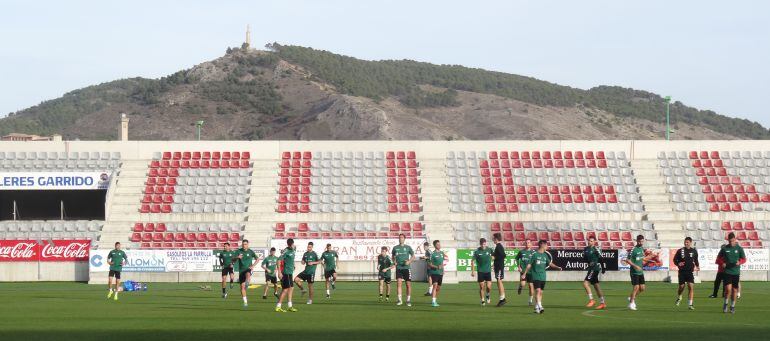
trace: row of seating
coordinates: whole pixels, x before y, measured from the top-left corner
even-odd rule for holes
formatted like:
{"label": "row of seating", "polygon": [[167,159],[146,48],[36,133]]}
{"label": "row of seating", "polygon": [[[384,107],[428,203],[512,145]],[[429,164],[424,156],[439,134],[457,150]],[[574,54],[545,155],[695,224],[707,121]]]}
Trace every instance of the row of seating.
{"label": "row of seating", "polygon": [[718,184],[713,185],[705,184],[707,185],[694,184],[688,185],[684,184],[680,185],[676,185],[672,184],[667,186],[668,193],[677,194],[686,194],[690,193],[697,194],[705,194],[716,193],[714,194],[724,193],[729,194],[734,193],[743,194],[741,193],[754,194],[766,193],[764,185],[755,185],[751,184],[745,185],[740,184],[736,185],[728,184],[724,185]]}
{"label": "row of seating", "polygon": [[97,245],[100,233],[98,232],[81,231],[77,232],[0,232],[0,240],[34,240],[40,243],[47,240],[91,240],[92,243],[91,247],[95,249],[99,246]]}
{"label": "row of seating", "polygon": [[747,193],[739,194],[727,194],[723,193],[717,194],[684,194],[672,193],[672,201],[680,203],[698,202],[717,203],[735,203],[739,202],[766,203],[770,203],[770,194],[745,194]]}
{"label": "row of seating", "polygon": [[312,238],[335,239],[350,239],[397,238],[400,234],[404,234],[408,238],[425,238],[424,227],[421,222],[394,222],[392,223],[297,223],[290,225],[286,223],[276,223],[274,229],[273,238],[279,239],[288,238]]}
{"label": "row of seating", "polygon": [[338,203],[332,204],[328,203],[322,204],[305,204],[279,203],[276,209],[276,213],[367,213],[418,213],[422,211],[422,206],[418,203],[393,203],[389,204],[381,203],[377,204],[369,203]]}
{"label": "row of seating", "polygon": [[142,203],[139,209],[139,212],[145,214],[157,214],[161,213],[166,214],[173,213],[244,213],[247,209],[245,204],[220,203],[210,204],[199,204],[201,203],[190,204],[186,203],[160,204],[152,203],[154,204]]}
{"label": "row of seating", "polygon": [[196,195],[176,194],[172,195],[166,194],[165,195],[157,194],[152,195],[148,194],[143,196],[142,203],[165,204],[179,203],[190,204],[243,204],[248,200],[242,195],[233,195],[229,194],[217,195]]}
{"label": "row of seating", "polygon": [[241,232],[243,229],[243,223],[224,223],[218,222],[202,223],[198,222],[192,223],[170,223],[156,222],[158,223],[148,222],[144,223],[138,222],[133,225],[132,232]]}
{"label": "row of seating", "polygon": [[768,205],[761,203],[757,204],[753,203],[731,203],[727,202],[723,203],[685,203],[679,202],[674,204],[674,210],[678,212],[698,212],[702,213],[709,212],[713,213],[726,212],[743,212],[766,211],[770,208]]}
{"label": "row of seating", "polygon": [[171,160],[173,161],[164,160],[160,161],[156,160],[152,160],[150,164],[150,170],[173,169],[239,169],[237,168],[246,169],[251,167],[251,162],[248,160],[234,160],[180,160]]}
{"label": "row of seating", "polygon": [[80,171],[98,170],[105,171],[118,168],[120,165],[120,160],[39,160],[35,161],[31,160],[7,160],[5,161],[0,161],[0,169],[7,172],[26,171],[56,171],[58,172],[63,170]]}
{"label": "row of seating", "polygon": [[0,232],[85,232],[96,232],[100,231],[105,222],[101,221],[75,220],[76,221],[62,220],[53,220],[49,221],[39,220],[31,220],[27,221],[15,220],[17,221],[12,220],[8,221],[0,221]]}
{"label": "row of seating", "polygon": [[273,228],[275,232],[400,232],[423,231],[424,229],[422,222],[410,222],[374,223],[298,223],[287,226],[287,223],[279,222]]}
{"label": "row of seating", "polygon": [[314,152],[306,151],[285,151],[281,153],[281,160],[298,160],[302,159],[307,160],[315,159],[322,160],[380,160],[385,159],[389,160],[402,159],[407,159],[412,160],[416,159],[416,153],[413,151],[386,151],[388,152],[379,151],[375,152],[371,151],[364,152],[360,151],[356,152],[333,152],[329,151],[323,152],[318,151]]}
{"label": "row of seating", "polygon": [[146,232],[142,233],[138,232],[133,232],[129,240],[132,242],[236,242],[241,240],[240,233],[195,233],[191,232],[187,233],[179,232],[175,233],[169,232]]}
{"label": "row of seating", "polygon": [[237,151],[197,151],[171,152],[165,151],[167,152],[155,152],[153,156],[153,160],[228,160],[250,160],[250,152],[246,151],[241,152]]}
{"label": "row of seating", "polygon": [[474,204],[454,202],[450,204],[450,212],[457,213],[465,212],[470,213],[576,213],[584,212],[595,213],[618,213],[622,212],[631,213],[640,213],[644,212],[644,206],[640,203],[539,203],[533,204],[529,203],[491,204]]}
{"label": "row of seating", "polygon": [[68,152],[16,152],[10,151],[8,152],[0,152],[0,160],[79,160],[120,160],[122,155],[118,152]]}
{"label": "row of seating", "polygon": [[519,159],[530,159],[535,160],[542,159],[546,160],[551,159],[557,160],[561,159],[568,160],[572,159],[579,160],[583,159],[612,160],[626,160],[625,152],[606,151],[542,151],[538,150],[528,151],[508,151],[502,150],[500,151],[482,151],[478,152],[474,151],[451,151],[447,152],[447,159],[510,159],[514,160]]}
{"label": "row of seating", "polygon": [[653,231],[653,224],[647,221],[602,221],[580,222],[544,221],[501,221],[497,222],[474,222],[452,223],[453,230],[460,230],[465,229],[470,231],[483,230],[488,229],[493,232],[506,231],[518,231],[522,232],[528,230],[543,232],[574,231],[572,232],[583,231],[634,231],[638,230],[643,231]]}
{"label": "row of seating", "polygon": [[[479,163],[472,161],[465,163],[464,161],[456,163],[447,163],[447,175],[451,177],[462,176],[485,176],[500,177],[543,178],[576,177],[626,177],[633,178],[633,173],[630,168],[618,166],[603,168],[535,168],[531,169],[509,168],[483,168],[479,167]],[[619,181],[625,183],[628,181]]]}
{"label": "row of seating", "polygon": [[770,151],[690,151],[676,151],[662,152],[662,151],[657,154],[658,159],[667,159],[671,160],[676,159],[682,160],[699,159],[720,159],[724,160],[729,159],[770,159]]}

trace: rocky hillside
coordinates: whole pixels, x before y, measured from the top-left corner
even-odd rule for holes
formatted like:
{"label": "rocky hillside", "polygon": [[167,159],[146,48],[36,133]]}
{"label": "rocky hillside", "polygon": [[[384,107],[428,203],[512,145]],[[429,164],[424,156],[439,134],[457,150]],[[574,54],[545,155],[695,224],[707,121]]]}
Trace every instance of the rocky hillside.
{"label": "rocky hillside", "polygon": [[[130,116],[130,138],[149,140],[183,140],[195,138],[195,121],[205,121],[201,138],[246,140],[269,139],[394,139],[442,140],[449,139],[655,139],[664,135],[663,101],[660,96],[647,92],[616,87],[600,87],[588,90],[575,89],[526,77],[457,66],[435,65],[410,61],[366,61],[302,47],[271,44],[266,52],[250,49],[229,49],[224,56],[159,79],[136,78],[119,80],[83,88],[0,119],[0,133],[62,134],[66,139],[107,140],[116,138],[120,112]],[[690,108],[679,102],[672,104],[673,137],[679,139],[770,139],[770,131],[757,123]]]}

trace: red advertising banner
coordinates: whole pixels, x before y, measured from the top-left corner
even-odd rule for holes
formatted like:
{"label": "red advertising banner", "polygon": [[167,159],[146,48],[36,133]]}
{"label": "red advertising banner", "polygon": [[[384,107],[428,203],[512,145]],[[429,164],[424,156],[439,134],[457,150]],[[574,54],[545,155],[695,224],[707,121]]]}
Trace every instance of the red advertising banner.
{"label": "red advertising banner", "polygon": [[39,246],[35,240],[0,240],[0,262],[22,262],[39,261]]}
{"label": "red advertising banner", "polygon": [[45,241],[43,245],[39,246],[40,250],[40,261],[88,261],[91,242],[88,240],[54,240],[52,241]]}
{"label": "red advertising banner", "polygon": [[34,240],[0,240],[0,262],[33,262],[38,261],[47,262],[70,261],[88,261],[90,252],[90,240],[60,240],[46,241],[41,245]]}

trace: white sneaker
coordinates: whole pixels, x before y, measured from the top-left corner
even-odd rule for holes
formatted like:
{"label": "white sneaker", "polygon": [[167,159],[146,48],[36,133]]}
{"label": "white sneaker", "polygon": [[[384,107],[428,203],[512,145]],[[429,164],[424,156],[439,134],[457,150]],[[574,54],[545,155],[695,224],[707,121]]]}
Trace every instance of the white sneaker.
{"label": "white sneaker", "polygon": [[396,305],[399,306],[400,306],[404,303],[400,300],[398,300]]}
{"label": "white sneaker", "polygon": [[306,304],[309,305],[313,304],[312,303],[312,300],[308,300]]}
{"label": "white sneaker", "polygon": [[631,310],[636,311],[637,309],[636,304],[632,304],[634,303],[630,304],[629,304],[628,308]]}

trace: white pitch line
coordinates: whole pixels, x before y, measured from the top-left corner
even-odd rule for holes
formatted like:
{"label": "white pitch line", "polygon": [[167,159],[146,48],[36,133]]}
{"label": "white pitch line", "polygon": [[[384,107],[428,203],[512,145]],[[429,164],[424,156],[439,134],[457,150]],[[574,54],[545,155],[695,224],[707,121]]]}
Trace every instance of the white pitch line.
{"label": "white pitch line", "polygon": [[590,317],[603,318],[617,319],[628,320],[643,321],[658,322],[664,322],[678,324],[684,323],[691,324],[719,324],[728,325],[735,326],[733,325],[752,326],[761,327],[767,325],[761,325],[741,323],[712,322],[685,321],[675,320],[665,320],[651,319],[639,318],[623,317],[611,316],[603,315],[599,316],[592,314],[597,310],[588,310],[581,313],[581,315]]}

